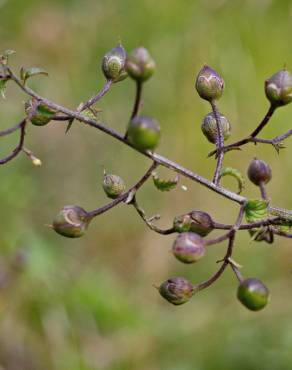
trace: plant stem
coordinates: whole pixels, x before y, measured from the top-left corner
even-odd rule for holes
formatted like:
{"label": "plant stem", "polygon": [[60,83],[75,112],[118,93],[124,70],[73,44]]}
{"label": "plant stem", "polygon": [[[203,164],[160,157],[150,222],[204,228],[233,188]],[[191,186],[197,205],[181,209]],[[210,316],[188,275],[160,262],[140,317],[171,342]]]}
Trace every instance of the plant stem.
{"label": "plant stem", "polygon": [[211,101],[212,110],[216,121],[217,131],[216,145],[217,149],[217,162],[215,171],[213,179],[213,183],[218,186],[220,179],[220,173],[222,168],[224,157],[224,153],[223,149],[224,145],[224,141],[223,130],[220,119],[219,112],[216,105],[215,101]]}

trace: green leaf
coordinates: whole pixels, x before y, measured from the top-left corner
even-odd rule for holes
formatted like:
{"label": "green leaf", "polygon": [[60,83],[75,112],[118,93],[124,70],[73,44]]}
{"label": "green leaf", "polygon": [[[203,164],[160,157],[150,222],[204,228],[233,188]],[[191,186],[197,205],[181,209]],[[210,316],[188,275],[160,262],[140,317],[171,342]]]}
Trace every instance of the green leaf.
{"label": "green leaf", "polygon": [[240,194],[244,189],[245,185],[245,181],[243,176],[241,173],[241,172],[234,168],[230,167],[225,167],[224,169],[223,167],[220,173],[220,178],[224,177],[225,176],[231,176],[235,178],[237,180],[238,184],[238,194]]}
{"label": "green leaf", "polygon": [[259,200],[255,199],[257,200],[249,200],[246,205],[245,208],[245,216],[248,223],[259,221],[268,217],[268,202],[264,200]]}
{"label": "green leaf", "polygon": [[6,98],[5,97],[6,84],[7,80],[0,80],[0,96],[1,94],[2,98]]}
{"label": "green leaf", "polygon": [[179,180],[179,176],[177,174],[176,177],[172,179],[166,180],[159,178],[157,174],[155,173],[152,174],[154,184],[158,190],[163,191],[169,191],[175,188]]}
{"label": "green leaf", "polygon": [[48,72],[41,68],[35,67],[28,68],[24,68],[22,67],[20,71],[20,77],[23,82],[24,85],[26,81],[26,80],[31,77],[38,75],[44,75],[48,76]]}

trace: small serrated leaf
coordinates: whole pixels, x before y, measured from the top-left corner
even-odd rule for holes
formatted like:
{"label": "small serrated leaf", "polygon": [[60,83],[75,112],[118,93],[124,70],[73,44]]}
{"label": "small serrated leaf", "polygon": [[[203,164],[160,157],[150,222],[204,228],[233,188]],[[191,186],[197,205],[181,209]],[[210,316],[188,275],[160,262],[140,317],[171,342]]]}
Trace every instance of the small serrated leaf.
{"label": "small serrated leaf", "polygon": [[248,223],[250,223],[255,222],[268,217],[268,202],[264,200],[260,200],[256,199],[254,200],[250,200],[246,203],[245,208],[245,216]]}
{"label": "small serrated leaf", "polygon": [[20,71],[20,77],[23,82],[24,85],[28,78],[38,75],[44,75],[48,76],[48,72],[43,69],[38,67],[24,68],[22,67]]}
{"label": "small serrated leaf", "polygon": [[220,173],[220,178],[221,178],[228,175],[233,177],[237,180],[238,184],[238,194],[240,194],[243,190],[245,186],[245,181],[243,176],[240,171],[234,168],[230,167],[225,167],[224,169],[223,167]]}
{"label": "small serrated leaf", "polygon": [[179,176],[177,174],[176,177],[172,179],[166,180],[159,178],[157,174],[156,173],[152,173],[153,181],[154,184],[158,190],[163,191],[169,191],[175,188],[179,180]]}

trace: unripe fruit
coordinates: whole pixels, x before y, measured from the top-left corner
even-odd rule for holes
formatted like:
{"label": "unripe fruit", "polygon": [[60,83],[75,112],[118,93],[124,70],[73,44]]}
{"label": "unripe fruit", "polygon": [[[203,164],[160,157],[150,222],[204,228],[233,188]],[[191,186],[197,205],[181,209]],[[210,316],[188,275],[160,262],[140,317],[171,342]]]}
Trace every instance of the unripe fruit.
{"label": "unripe fruit", "polygon": [[25,110],[32,124],[38,126],[43,126],[49,123],[54,116],[56,112],[54,110],[42,103],[38,103],[34,101],[31,100],[25,104]]}
{"label": "unripe fruit", "polygon": [[88,226],[91,219],[86,211],[82,208],[78,206],[73,205],[69,205],[64,207],[54,219],[53,222],[53,229],[58,233],[66,237],[73,238],[81,237],[85,232]]}
{"label": "unripe fruit", "polygon": [[191,224],[190,231],[191,231],[203,237],[209,234],[214,228],[214,223],[211,217],[208,213],[202,211],[196,210],[195,210],[190,213],[191,220]]}
{"label": "unripe fruit", "polygon": [[201,98],[209,101],[213,101],[219,99],[222,95],[224,88],[224,81],[218,73],[210,67],[205,64],[198,74],[196,80],[196,89]]}
{"label": "unripe fruit", "polygon": [[129,123],[127,134],[127,137],[129,141],[133,146],[142,151],[147,150],[152,150],[158,145],[160,137],[160,127],[157,121],[149,117],[143,116],[137,116],[132,119]]}
{"label": "unripe fruit", "polygon": [[237,297],[242,304],[249,309],[253,311],[257,311],[262,309],[266,306],[269,301],[270,295],[268,288],[259,280],[255,278],[249,278],[242,281],[239,286],[237,292]]}
{"label": "unripe fruit", "polygon": [[109,198],[115,199],[125,191],[125,184],[122,178],[116,175],[110,174],[104,174],[103,184],[103,188],[106,194]]}
{"label": "unripe fruit", "polygon": [[[213,112],[209,112],[205,117],[202,122],[201,127],[203,133],[208,140],[212,143],[216,143],[217,138],[218,134],[217,127],[216,119]],[[231,133],[231,126],[228,120],[224,115],[220,114],[219,115],[219,119],[223,134],[224,140],[228,139]]]}
{"label": "unripe fruit", "polygon": [[256,185],[260,185],[261,183],[265,184],[269,182],[271,180],[272,176],[272,171],[269,165],[265,162],[261,160],[255,159],[253,160],[252,160],[249,166],[247,171],[248,177],[252,183],[253,182]]}
{"label": "unripe fruit", "polygon": [[139,82],[143,82],[150,78],[153,74],[155,70],[155,63],[148,51],[148,50],[143,47],[135,48],[127,57],[126,64],[126,69],[129,75],[135,80]]}
{"label": "unripe fruit", "polygon": [[281,70],[265,81],[265,92],[267,97],[272,105],[276,107],[286,105],[292,101],[292,76],[290,72],[286,70]]}
{"label": "unripe fruit", "polygon": [[191,218],[189,214],[185,214],[185,215],[176,216],[174,219],[173,223],[173,227],[176,232],[181,233],[190,231],[191,225]]}
{"label": "unripe fruit", "polygon": [[199,235],[192,232],[185,232],[178,235],[173,245],[172,250],[175,257],[179,260],[184,263],[192,263],[196,262],[204,256],[205,252],[205,241]]}
{"label": "unripe fruit", "polygon": [[127,77],[127,73],[125,69],[126,57],[126,52],[122,45],[118,45],[118,46],[112,49],[106,54],[105,55],[102,60],[102,70],[105,76],[108,80],[112,80],[113,82],[117,82],[121,81]]}
{"label": "unripe fruit", "polygon": [[182,277],[172,277],[174,278],[170,278],[160,285],[159,290],[159,292],[163,298],[164,298],[171,303],[175,305],[180,305],[187,302],[192,296],[194,292],[194,287],[189,281]]}

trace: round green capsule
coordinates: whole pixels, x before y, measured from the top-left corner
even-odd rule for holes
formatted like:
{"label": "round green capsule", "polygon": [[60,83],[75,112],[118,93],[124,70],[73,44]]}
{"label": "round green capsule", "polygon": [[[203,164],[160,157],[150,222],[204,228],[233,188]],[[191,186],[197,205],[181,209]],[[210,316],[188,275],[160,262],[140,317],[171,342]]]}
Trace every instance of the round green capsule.
{"label": "round green capsule", "polygon": [[150,55],[147,49],[143,47],[138,47],[131,52],[127,57],[126,64],[126,69],[129,75],[135,80],[139,82],[143,82],[150,78],[153,74],[155,70],[155,63],[153,59]]}
{"label": "round green capsule", "polygon": [[[218,136],[217,124],[216,119],[213,112],[209,112],[204,118],[201,125],[201,129],[203,133],[208,140],[208,141],[215,144]],[[219,121],[221,126],[224,139],[225,140],[226,140],[230,137],[231,133],[231,127],[230,123],[227,118],[223,115],[219,113]]]}
{"label": "round green capsule", "polygon": [[277,107],[289,104],[292,100],[292,74],[287,70],[281,70],[276,73],[268,79],[265,83],[265,92],[268,99],[273,106]]}
{"label": "round green capsule", "polygon": [[127,133],[127,137],[129,141],[132,145],[138,149],[143,151],[148,150],[152,150],[156,148],[159,142],[160,138],[160,127],[157,121],[152,118],[144,116],[137,116],[132,119],[129,124]]}
{"label": "round green capsule", "polygon": [[110,174],[106,174],[104,175],[103,184],[103,188],[106,194],[109,198],[114,199],[121,195],[125,190],[125,184],[122,178],[116,175]]}
{"label": "round green capsule", "polygon": [[127,57],[126,52],[122,45],[118,45],[118,46],[112,49],[106,54],[105,55],[102,60],[102,70],[105,76],[108,80],[112,80],[114,82],[118,82],[123,80],[127,77],[127,73],[125,69],[126,55]]}
{"label": "round green capsule", "polygon": [[36,126],[43,126],[48,124],[54,116],[56,112],[55,110],[54,110],[42,103],[37,104],[32,101],[30,101],[25,104],[25,110],[32,124]]}
{"label": "round green capsule", "polygon": [[220,75],[214,70],[210,67],[205,64],[198,74],[196,80],[195,86],[198,93],[202,99],[209,101],[213,101],[218,99],[222,96],[224,88],[224,81]]}
{"label": "round green capsule", "polygon": [[172,251],[175,257],[180,261],[184,263],[192,263],[196,262],[202,258],[205,254],[205,241],[199,235],[192,232],[185,232],[178,235],[172,247]]}
{"label": "round green capsule", "polygon": [[255,278],[247,278],[241,282],[238,288],[237,293],[237,297],[242,304],[247,308],[253,311],[257,311],[263,309],[268,303],[270,298],[270,294],[268,288],[259,280]]}

